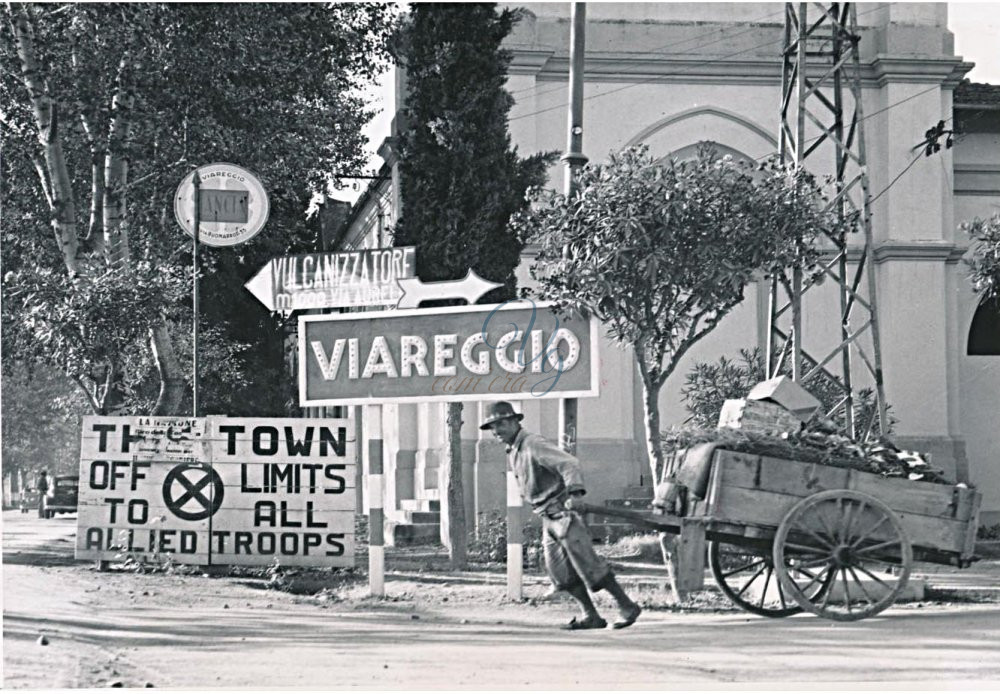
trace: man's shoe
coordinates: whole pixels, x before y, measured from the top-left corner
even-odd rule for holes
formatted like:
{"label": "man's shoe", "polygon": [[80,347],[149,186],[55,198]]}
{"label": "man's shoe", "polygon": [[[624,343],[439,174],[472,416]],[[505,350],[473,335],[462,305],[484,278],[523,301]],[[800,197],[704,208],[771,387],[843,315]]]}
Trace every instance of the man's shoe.
{"label": "man's shoe", "polygon": [[634,604],[632,609],[618,621],[613,624],[613,629],[623,629],[632,625],[637,619],[642,611],[641,607],[637,604]]}
{"label": "man's shoe", "polygon": [[541,595],[536,598],[537,601],[554,601],[558,600],[563,592],[561,589],[557,589],[553,587],[551,588],[545,593]]}
{"label": "man's shoe", "polygon": [[579,620],[575,616],[568,623],[563,625],[560,629],[567,630],[602,629],[607,627],[607,622],[603,619],[599,617],[589,617]]}

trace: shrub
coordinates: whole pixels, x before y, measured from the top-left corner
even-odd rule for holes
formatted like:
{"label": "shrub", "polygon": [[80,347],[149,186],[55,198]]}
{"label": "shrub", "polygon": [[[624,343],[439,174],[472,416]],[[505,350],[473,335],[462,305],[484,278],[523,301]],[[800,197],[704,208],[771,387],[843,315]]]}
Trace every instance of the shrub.
{"label": "shrub", "polygon": [[[480,514],[477,537],[469,544],[469,557],[475,561],[503,563],[507,561],[507,525],[505,512],[492,511]],[[540,528],[529,524],[525,526],[523,536],[523,567],[528,568],[537,568],[542,562],[542,553]]]}

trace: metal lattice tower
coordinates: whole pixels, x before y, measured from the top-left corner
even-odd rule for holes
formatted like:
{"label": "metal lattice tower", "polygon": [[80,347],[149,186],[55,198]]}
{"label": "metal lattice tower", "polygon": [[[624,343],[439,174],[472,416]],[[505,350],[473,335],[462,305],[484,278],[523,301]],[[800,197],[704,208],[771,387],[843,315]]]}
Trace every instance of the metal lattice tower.
{"label": "metal lattice tower", "polygon": [[[839,293],[840,341],[828,351],[811,355],[802,349],[802,298],[816,283],[805,281],[800,267],[793,270],[791,279],[785,276],[772,280],[766,360],[769,376],[778,375],[790,357],[793,381],[804,382],[824,374],[827,387],[838,388],[843,395],[829,415],[843,408],[848,434],[861,440],[874,433],[884,434],[887,426],[876,304],[876,288],[871,256],[872,240],[860,80],[859,37],[854,3],[786,3],[781,105],[780,152],[782,162],[794,161],[797,165],[822,170],[819,157],[834,153],[835,192],[827,206],[853,223],[853,230],[862,234],[863,244],[852,243],[851,250],[861,253],[852,267],[848,263],[848,235],[826,234],[833,247],[833,258],[824,260],[824,276],[836,280]],[[855,404],[858,373],[851,373],[854,356],[861,358],[871,382],[861,386],[870,387],[877,401],[874,416],[863,422],[855,422]],[[831,371],[839,362],[840,375]]]}

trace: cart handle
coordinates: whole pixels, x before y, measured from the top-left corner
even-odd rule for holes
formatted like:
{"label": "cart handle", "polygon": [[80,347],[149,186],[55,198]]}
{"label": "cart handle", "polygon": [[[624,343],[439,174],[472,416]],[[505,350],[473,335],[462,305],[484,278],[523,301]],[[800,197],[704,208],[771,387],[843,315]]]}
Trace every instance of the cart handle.
{"label": "cart handle", "polygon": [[579,511],[596,515],[625,519],[636,525],[661,532],[679,535],[681,526],[681,517],[665,514],[659,515],[652,513],[646,513],[589,504],[580,504]]}

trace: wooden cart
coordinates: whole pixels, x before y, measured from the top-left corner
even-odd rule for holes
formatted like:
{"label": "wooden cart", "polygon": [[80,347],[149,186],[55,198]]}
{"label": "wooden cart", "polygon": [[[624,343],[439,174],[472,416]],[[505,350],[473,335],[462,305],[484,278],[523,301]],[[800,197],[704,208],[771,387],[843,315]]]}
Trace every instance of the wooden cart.
{"label": "wooden cart", "polygon": [[710,570],[721,590],[740,608],[768,617],[784,617],[805,610],[832,620],[851,621],[874,615],[892,605],[906,586],[914,560],[967,567],[972,561],[981,495],[973,489],[883,476],[856,470],[718,449],[714,452],[705,498],[692,502],[682,517],[663,513],[640,513],[589,505],[589,513],[624,518],[640,526],[672,534],[705,532]]}

